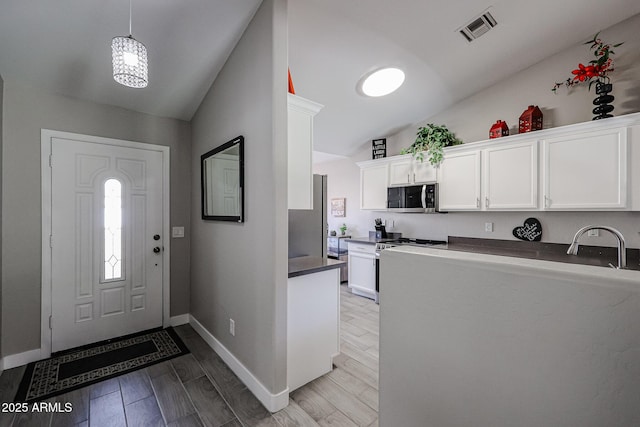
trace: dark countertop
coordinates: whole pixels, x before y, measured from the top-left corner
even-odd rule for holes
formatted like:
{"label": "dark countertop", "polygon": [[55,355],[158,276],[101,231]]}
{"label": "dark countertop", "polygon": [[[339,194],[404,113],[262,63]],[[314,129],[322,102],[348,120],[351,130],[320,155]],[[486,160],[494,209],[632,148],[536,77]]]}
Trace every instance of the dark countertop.
{"label": "dark countertop", "polygon": [[345,262],[332,259],[310,256],[304,256],[302,257],[290,258],[288,265],[288,278],[311,274],[322,271],[338,268],[345,264]]}
{"label": "dark countertop", "polygon": [[381,242],[385,242],[393,240],[394,239],[378,239],[370,237],[353,237],[351,238],[347,238],[346,241],[349,242],[357,243],[370,244],[375,244]]}
{"label": "dark countertop", "polygon": [[352,237],[354,238],[349,238],[345,240],[348,242],[360,243],[367,244],[372,244],[390,242],[397,240],[397,238],[384,238],[378,239],[374,237]]}
{"label": "dark countertop", "polygon": [[[447,245],[437,246],[435,248],[450,250],[532,259],[551,261],[566,263],[608,267],[609,263],[617,266],[617,248],[580,245],[577,257],[566,253],[570,244],[563,244],[539,242],[532,242],[458,237],[450,236]],[[640,249],[627,249],[627,270],[640,270]]]}
{"label": "dark countertop", "polygon": [[387,232],[388,237],[384,238],[376,238],[375,236],[376,232],[370,230],[368,237],[353,237],[345,239],[348,242],[368,244],[384,243],[394,241],[402,237],[402,233],[394,232]]}

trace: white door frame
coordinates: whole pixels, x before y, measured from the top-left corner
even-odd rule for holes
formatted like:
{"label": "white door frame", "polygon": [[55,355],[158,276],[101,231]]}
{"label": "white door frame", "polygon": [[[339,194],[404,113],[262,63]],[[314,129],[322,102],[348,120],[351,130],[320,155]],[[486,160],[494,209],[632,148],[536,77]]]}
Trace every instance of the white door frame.
{"label": "white door frame", "polygon": [[41,129],[42,225],[42,282],[41,305],[41,346],[40,351],[42,360],[51,356],[52,340],[49,319],[52,314],[51,288],[52,280],[52,249],[50,243],[52,231],[52,190],[50,158],[51,154],[51,138],[67,139],[82,142],[87,142],[138,149],[157,151],[163,153],[163,181],[162,186],[163,208],[163,223],[162,228],[164,236],[163,268],[162,299],[163,327],[168,327],[170,323],[170,201],[170,149],[166,146],[86,135],[45,129]]}

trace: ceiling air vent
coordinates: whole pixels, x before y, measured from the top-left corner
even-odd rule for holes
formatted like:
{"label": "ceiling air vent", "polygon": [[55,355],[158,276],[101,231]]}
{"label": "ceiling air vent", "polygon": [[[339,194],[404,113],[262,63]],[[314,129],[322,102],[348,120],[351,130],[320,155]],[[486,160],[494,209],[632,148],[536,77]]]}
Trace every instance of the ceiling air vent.
{"label": "ceiling air vent", "polygon": [[481,36],[497,25],[497,23],[495,19],[487,9],[481,16],[474,19],[469,23],[465,26],[459,29],[458,30],[468,42],[472,42],[475,39]]}

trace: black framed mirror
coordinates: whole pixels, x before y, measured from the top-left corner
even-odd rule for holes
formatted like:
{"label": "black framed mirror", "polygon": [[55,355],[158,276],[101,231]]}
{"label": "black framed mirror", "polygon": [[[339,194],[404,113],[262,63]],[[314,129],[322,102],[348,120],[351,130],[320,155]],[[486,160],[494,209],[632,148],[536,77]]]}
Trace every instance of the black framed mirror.
{"label": "black framed mirror", "polygon": [[222,221],[244,222],[244,136],[239,136],[206,153],[201,156],[201,195],[202,219]]}

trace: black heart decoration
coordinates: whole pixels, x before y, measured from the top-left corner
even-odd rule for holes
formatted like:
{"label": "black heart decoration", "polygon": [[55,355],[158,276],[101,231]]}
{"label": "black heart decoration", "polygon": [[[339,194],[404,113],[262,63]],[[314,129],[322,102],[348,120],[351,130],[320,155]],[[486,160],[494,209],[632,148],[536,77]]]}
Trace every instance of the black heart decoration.
{"label": "black heart decoration", "polygon": [[513,229],[513,236],[521,240],[528,241],[541,241],[542,232],[542,228],[541,224],[538,219],[534,218],[529,218],[524,221],[524,226],[519,226]]}

